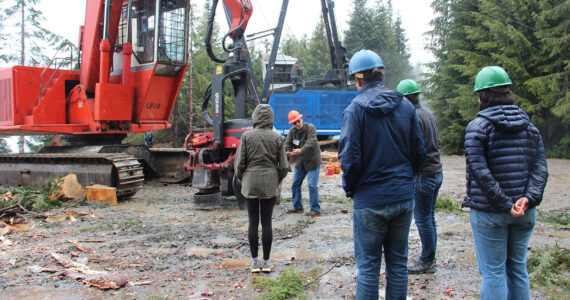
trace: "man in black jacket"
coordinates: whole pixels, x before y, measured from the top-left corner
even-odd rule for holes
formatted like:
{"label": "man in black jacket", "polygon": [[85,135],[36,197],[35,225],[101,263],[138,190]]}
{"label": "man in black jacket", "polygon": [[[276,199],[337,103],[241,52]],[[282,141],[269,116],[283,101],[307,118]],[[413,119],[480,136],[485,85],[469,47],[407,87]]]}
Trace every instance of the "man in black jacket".
{"label": "man in black jacket", "polygon": [[439,190],[443,182],[442,167],[440,159],[440,151],[441,145],[438,134],[438,127],[436,119],[431,112],[425,109],[420,105],[419,100],[420,89],[416,82],[410,79],[401,80],[396,90],[400,93],[416,107],[416,115],[421,127],[424,139],[426,151],[426,159],[414,176],[414,188],[415,198],[414,217],[422,245],[422,251],[417,263],[408,268],[408,273],[413,274],[433,273],[436,271],[435,256],[437,240],[437,236],[435,216],[435,206]]}

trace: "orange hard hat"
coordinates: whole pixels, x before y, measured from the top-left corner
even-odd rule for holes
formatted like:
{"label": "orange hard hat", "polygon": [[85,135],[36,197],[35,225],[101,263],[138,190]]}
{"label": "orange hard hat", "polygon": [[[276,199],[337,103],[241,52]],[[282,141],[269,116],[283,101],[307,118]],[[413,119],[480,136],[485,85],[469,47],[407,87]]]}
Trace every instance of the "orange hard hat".
{"label": "orange hard hat", "polygon": [[289,123],[290,124],[294,123],[296,121],[302,117],[302,115],[297,111],[294,110],[290,111],[288,115]]}

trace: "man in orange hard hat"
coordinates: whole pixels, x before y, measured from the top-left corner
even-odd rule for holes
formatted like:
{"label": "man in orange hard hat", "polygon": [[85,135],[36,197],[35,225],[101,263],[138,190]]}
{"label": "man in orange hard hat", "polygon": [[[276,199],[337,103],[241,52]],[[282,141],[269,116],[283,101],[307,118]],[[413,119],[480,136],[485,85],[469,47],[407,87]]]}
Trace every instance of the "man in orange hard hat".
{"label": "man in orange hard hat", "polygon": [[289,131],[285,145],[286,155],[295,159],[292,188],[293,208],[288,211],[290,213],[303,213],[304,211],[302,202],[301,187],[303,180],[308,177],[307,183],[309,187],[310,211],[305,214],[313,217],[321,214],[318,192],[318,182],[321,160],[321,152],[318,143],[315,125],[304,122],[302,116],[298,111],[293,110],[288,113],[289,124],[293,126]]}

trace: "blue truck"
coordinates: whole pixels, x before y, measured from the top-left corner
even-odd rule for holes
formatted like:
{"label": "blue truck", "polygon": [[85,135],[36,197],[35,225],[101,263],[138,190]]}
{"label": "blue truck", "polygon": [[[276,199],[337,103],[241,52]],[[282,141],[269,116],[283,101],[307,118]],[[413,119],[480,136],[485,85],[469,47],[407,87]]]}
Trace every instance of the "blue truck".
{"label": "blue truck", "polygon": [[291,127],[288,123],[288,113],[292,110],[296,110],[303,115],[303,120],[316,126],[319,139],[323,139],[340,134],[342,122],[342,113],[356,95],[358,91],[338,90],[311,90],[301,89],[294,93],[273,93],[270,97],[269,105],[274,109],[274,127],[284,135],[286,135]]}

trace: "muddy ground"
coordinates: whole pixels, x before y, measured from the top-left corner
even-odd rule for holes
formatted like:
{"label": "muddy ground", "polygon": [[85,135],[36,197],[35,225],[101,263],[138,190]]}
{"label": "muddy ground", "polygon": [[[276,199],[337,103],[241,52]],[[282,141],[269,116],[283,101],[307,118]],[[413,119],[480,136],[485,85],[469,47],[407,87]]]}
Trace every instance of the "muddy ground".
{"label": "muddy ground", "polygon": [[[147,299],[152,296],[169,299],[253,299],[263,292],[252,287],[252,276],[249,272],[249,249],[247,243],[247,216],[245,210],[239,210],[235,201],[226,200],[215,207],[196,206],[192,199],[194,188],[183,185],[165,185],[151,181],[131,199],[114,206],[87,204],[52,212],[57,215],[66,212],[88,213],[50,224],[30,217],[33,229],[23,232],[13,232],[3,237],[0,249],[0,299]],[[290,196],[291,173],[285,181],[283,193],[284,200],[274,211],[274,239],[271,257],[276,267],[276,271],[265,276],[277,279],[286,267],[294,266],[301,273],[318,267],[319,274],[328,272],[304,293],[310,299],[352,299],[354,295],[356,269],[353,258],[352,229],[352,202],[344,198],[340,175],[326,176],[323,165],[320,180],[320,192],[323,215],[317,218],[284,213],[291,205]],[[429,275],[410,275],[409,299],[467,299],[478,298],[479,276],[477,269],[468,210],[461,213],[437,212],[438,232],[437,273]],[[61,270],[62,268],[49,253],[56,253],[86,264],[91,269],[121,275],[131,283],[117,290],[102,290],[57,273],[32,272],[34,266]],[[570,179],[570,160],[549,160],[550,175],[543,203],[539,208],[542,212],[558,213],[570,211],[567,192]],[[444,157],[444,183],[439,196],[461,200],[464,194],[464,158],[457,156]],[[530,250],[556,244],[570,249],[570,232],[556,229],[552,225],[539,220],[530,243]],[[410,262],[419,256],[421,248],[416,227],[412,224],[410,235]],[[549,298],[545,291],[532,290],[533,299]],[[385,278],[381,276],[380,288],[385,287]],[[304,197],[308,196],[307,188],[304,184]]]}

